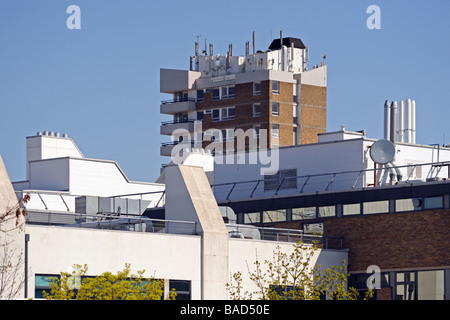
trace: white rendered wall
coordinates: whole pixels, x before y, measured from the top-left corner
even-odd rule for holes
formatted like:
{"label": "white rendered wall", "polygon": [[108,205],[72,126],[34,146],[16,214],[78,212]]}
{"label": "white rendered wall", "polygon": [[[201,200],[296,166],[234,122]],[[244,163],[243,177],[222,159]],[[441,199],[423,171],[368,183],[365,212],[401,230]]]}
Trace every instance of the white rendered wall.
{"label": "white rendered wall", "polygon": [[70,190],[72,194],[82,195],[105,196],[111,196],[127,194],[140,193],[164,190],[164,185],[152,183],[145,183],[129,181],[116,163],[112,161],[93,160],[83,159],[70,159]]}
{"label": "white rendered wall", "polygon": [[[348,171],[355,171],[364,169],[363,139],[356,139],[340,142],[320,143],[281,148],[279,150],[279,166],[275,166],[274,171],[286,169],[297,169],[297,176],[303,176]],[[261,168],[269,167],[269,165],[264,165],[258,160],[256,164],[250,164],[247,157],[244,164],[231,164],[225,159],[222,164],[215,163],[214,180],[215,185],[219,184],[260,180],[265,178],[261,173]],[[332,176],[330,175],[323,175],[325,176],[315,177],[310,179],[302,192],[320,191],[324,191],[328,184]],[[234,188],[230,199],[248,198],[256,184],[252,182],[251,183],[239,184]],[[356,174],[351,175],[343,175],[335,179],[330,190],[346,188],[351,188],[356,178]],[[217,201],[224,200],[232,185],[213,188]],[[306,178],[297,180],[297,189],[288,189],[280,190],[278,194],[288,194],[297,193],[301,189]],[[264,192],[264,182],[260,183],[252,196],[257,197],[274,194],[275,190]],[[236,158],[233,163],[238,163]],[[244,157],[241,153],[238,157]],[[276,161],[276,157],[271,160]]]}
{"label": "white rendered wall", "polygon": [[126,263],[130,263],[133,273],[145,269],[145,276],[165,279],[190,280],[192,289],[191,298],[195,300],[200,299],[200,287],[201,263],[200,254],[201,238],[197,236],[192,236],[99,230],[70,228],[33,226],[27,225],[26,231],[30,236],[28,261],[32,272],[29,285],[29,297],[34,297],[34,274],[48,274],[57,275],[61,272],[71,270],[72,264],[88,264],[88,275],[97,275],[107,271],[114,273],[123,269]]}
{"label": "white rendered wall", "polygon": [[[62,271],[70,271],[73,264],[88,264],[88,275],[97,275],[107,271],[114,273],[123,269],[125,263],[130,263],[133,272],[143,269],[147,270],[144,276],[153,276],[162,279],[191,280],[191,299],[196,300],[201,299],[201,236],[195,236],[143,233],[55,227],[32,226],[28,225],[25,230],[30,236],[28,259],[32,274],[29,280],[29,297],[34,297],[34,276],[38,274],[57,275]],[[243,274],[244,284],[244,290],[253,290],[253,284],[248,280],[247,262],[251,268],[257,256],[260,262],[271,258],[278,245],[285,252],[290,252],[293,247],[292,243],[264,241],[256,240],[229,239],[229,256],[228,265],[224,265],[225,269],[229,268],[230,275],[238,271]],[[311,264],[319,263],[324,268],[342,264],[344,259],[348,261],[347,251],[317,250]],[[222,293],[227,294],[225,285]],[[219,272],[217,269],[208,272]]]}
{"label": "white rendered wall", "polygon": [[[256,285],[249,279],[248,268],[251,272],[255,272],[255,267],[254,262],[258,260],[264,273],[267,266],[264,261],[273,261],[273,256],[277,246],[279,246],[281,251],[289,255],[294,249],[293,243],[281,242],[259,241],[251,241],[240,239],[230,239],[229,244],[229,264],[230,276],[239,271],[242,275],[243,285],[244,289],[242,291],[247,291],[251,292],[257,289]],[[343,266],[344,260],[348,262],[348,252],[343,250],[325,250],[319,249],[314,252],[311,261],[311,266],[318,264],[320,264],[322,272],[327,268],[334,266]]]}

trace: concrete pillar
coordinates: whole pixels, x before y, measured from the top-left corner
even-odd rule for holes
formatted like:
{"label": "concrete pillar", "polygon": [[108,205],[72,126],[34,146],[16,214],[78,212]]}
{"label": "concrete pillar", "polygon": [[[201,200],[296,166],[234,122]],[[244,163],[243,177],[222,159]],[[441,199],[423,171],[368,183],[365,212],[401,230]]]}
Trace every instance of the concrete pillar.
{"label": "concrete pillar", "polygon": [[[2,272],[2,276],[9,275],[13,277],[14,282],[7,282],[6,289],[0,290],[0,299],[25,298],[24,287],[25,271],[24,256],[25,242],[24,219],[21,215],[16,226],[16,218],[15,209],[18,204],[17,198],[2,159],[0,155],[0,258],[0,272]],[[19,271],[14,270],[14,266],[19,266]],[[7,267],[8,264],[12,264],[13,268]],[[5,256],[7,261],[3,260]]]}
{"label": "concrete pillar", "polygon": [[199,167],[174,165],[166,167],[166,193],[165,216],[166,220],[171,220],[192,221],[196,222],[197,233],[202,236],[201,263],[202,268],[201,273],[202,300],[219,300],[228,299],[228,294],[225,286],[229,279],[228,263],[229,255],[229,235],[218,206],[203,168]]}

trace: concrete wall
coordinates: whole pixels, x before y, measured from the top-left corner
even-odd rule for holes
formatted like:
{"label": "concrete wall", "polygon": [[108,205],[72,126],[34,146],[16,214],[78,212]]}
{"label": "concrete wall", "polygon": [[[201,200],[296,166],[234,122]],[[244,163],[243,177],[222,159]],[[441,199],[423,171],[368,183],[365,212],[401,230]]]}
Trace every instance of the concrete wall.
{"label": "concrete wall", "polygon": [[0,289],[0,299],[24,298],[24,290],[23,283],[25,276],[24,254],[25,246],[24,220],[23,216],[16,217],[16,210],[18,207],[18,202],[16,197],[8,174],[2,159],[0,155],[0,262],[1,266],[0,273],[2,283]]}
{"label": "concrete wall", "polygon": [[160,71],[160,92],[169,93],[173,93],[179,91],[186,91],[194,88],[195,80],[199,78],[201,74],[200,72],[190,71],[185,70],[165,69],[161,68]]}
{"label": "concrete wall", "polygon": [[[29,297],[34,297],[34,276],[38,274],[57,275],[63,271],[70,271],[73,264],[88,264],[88,275],[97,275],[107,271],[114,273],[123,269],[125,263],[130,263],[133,272],[146,269],[144,276],[154,276],[160,279],[166,279],[187,280],[191,281],[191,296],[192,300],[207,299],[211,297],[202,297],[202,278],[205,272],[202,268],[202,240],[200,236],[194,236],[129,232],[41,226],[27,226],[26,231],[30,236],[28,259],[32,274],[29,280]],[[244,290],[253,290],[255,285],[248,279],[247,262],[252,270],[253,262],[257,259],[262,262],[267,259],[271,260],[278,245],[286,253],[292,252],[293,243],[235,239],[228,239],[229,258],[223,262],[222,269],[230,271],[226,273],[229,282],[229,276],[238,271],[243,274]],[[346,251],[320,250],[315,253],[312,264],[319,263],[324,268],[342,264],[344,259],[348,261]],[[220,282],[215,288],[215,295],[227,299],[228,293],[224,284]],[[217,266],[205,271],[213,275],[222,276],[221,268]],[[213,240],[209,245],[216,245]]]}
{"label": "concrete wall", "polygon": [[88,275],[97,275],[107,271],[114,273],[123,269],[126,263],[130,263],[133,273],[139,270],[146,269],[144,276],[166,279],[190,280],[192,288],[191,299],[200,299],[201,261],[201,237],[193,236],[128,232],[56,227],[29,226],[26,229],[26,233],[30,234],[29,251],[28,261],[33,275],[30,279],[29,286],[30,290],[29,294],[31,298],[34,294],[34,274],[51,274],[56,275],[63,271],[69,271],[73,264],[87,264],[89,269]]}
{"label": "concrete wall", "polygon": [[[242,275],[244,290],[241,290],[251,292],[257,289],[257,286],[251,281],[248,272],[249,268],[251,272],[255,272],[255,267],[254,262],[259,261],[263,270],[263,272],[267,270],[266,260],[273,262],[273,255],[279,245],[281,251],[289,255],[294,249],[293,243],[282,242],[256,241],[251,241],[239,239],[230,239],[229,244],[229,252],[230,256],[229,263],[230,276],[239,271]],[[343,250],[340,251],[319,249],[315,251],[311,260],[311,266],[318,264],[320,264],[322,271],[333,266],[338,266],[343,265],[344,260],[348,263],[348,252]]]}
{"label": "concrete wall", "polygon": [[[297,169],[297,176],[303,176],[315,174],[330,173],[342,171],[348,171],[361,170],[364,168],[363,147],[362,139],[348,140],[344,143],[321,143],[282,148],[279,148],[279,169]],[[215,164],[215,169],[214,184],[251,181],[265,178],[260,172],[261,168],[268,167],[258,161],[258,164],[250,164],[247,157],[244,164],[236,164],[237,160],[235,157],[234,164],[229,164],[225,161],[222,162],[226,164]],[[319,177],[309,180],[303,192],[325,190],[331,178],[331,174],[327,176]],[[254,183],[236,185],[230,199],[234,199],[247,198],[253,190]],[[343,176],[339,179],[334,180],[332,190],[347,188],[351,188],[356,178],[356,174]],[[214,188],[214,192],[218,201],[225,199],[232,185]],[[280,190],[279,194],[286,194],[297,193],[301,188],[306,179],[299,179],[297,182],[297,189],[290,189]],[[254,197],[269,195],[273,195],[274,191],[264,192],[264,187],[262,181],[254,193]],[[239,157],[245,157],[242,153]],[[275,168],[275,173],[278,168]]]}

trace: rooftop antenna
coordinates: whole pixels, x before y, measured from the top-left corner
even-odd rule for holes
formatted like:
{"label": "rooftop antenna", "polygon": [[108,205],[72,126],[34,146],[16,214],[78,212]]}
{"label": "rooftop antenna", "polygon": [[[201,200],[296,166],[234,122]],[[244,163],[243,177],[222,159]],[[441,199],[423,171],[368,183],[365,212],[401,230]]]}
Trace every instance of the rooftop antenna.
{"label": "rooftop antenna", "polygon": [[199,52],[199,39],[201,36],[202,35],[198,35],[194,34],[194,37],[196,37],[195,48],[195,55],[198,56]]}
{"label": "rooftop antenna", "polygon": [[253,54],[255,54],[255,31],[253,31]]}
{"label": "rooftop antenna", "polygon": [[207,54],[207,40],[205,37],[205,48],[202,52],[206,57]]}

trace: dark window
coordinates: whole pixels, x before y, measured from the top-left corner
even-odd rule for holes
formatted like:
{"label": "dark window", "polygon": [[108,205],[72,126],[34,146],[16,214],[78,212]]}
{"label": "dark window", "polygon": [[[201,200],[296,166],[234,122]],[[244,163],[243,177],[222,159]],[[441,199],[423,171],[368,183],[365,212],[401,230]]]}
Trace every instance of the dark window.
{"label": "dark window", "polygon": [[170,290],[175,289],[176,294],[177,292],[176,300],[191,300],[191,283],[190,281],[180,280],[169,280],[169,288]]}
{"label": "dark window", "polygon": [[212,91],[212,99],[215,100],[219,100],[220,98],[220,88],[214,88]]}
{"label": "dark window", "polygon": [[297,169],[288,169],[284,170],[279,170],[276,174],[272,175],[264,175],[264,191],[267,191],[280,189],[290,189],[297,188]]}
{"label": "dark window", "polygon": [[203,102],[204,100],[204,91],[202,90],[197,90],[197,102]]}

